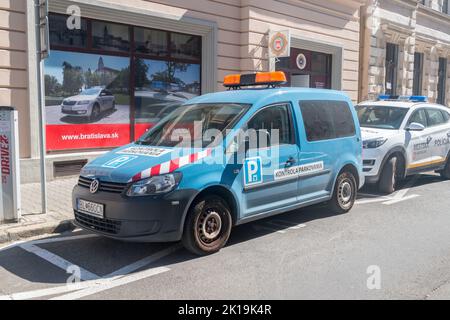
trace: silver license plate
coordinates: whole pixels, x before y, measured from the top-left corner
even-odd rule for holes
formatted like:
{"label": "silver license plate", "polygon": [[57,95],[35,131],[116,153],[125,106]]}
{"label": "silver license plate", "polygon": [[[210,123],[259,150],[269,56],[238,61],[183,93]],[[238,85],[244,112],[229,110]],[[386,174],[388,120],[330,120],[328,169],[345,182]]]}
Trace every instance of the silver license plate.
{"label": "silver license plate", "polygon": [[100,218],[104,218],[104,206],[105,205],[79,199],[78,198],[77,204],[78,208],[77,208],[80,212],[93,216]]}

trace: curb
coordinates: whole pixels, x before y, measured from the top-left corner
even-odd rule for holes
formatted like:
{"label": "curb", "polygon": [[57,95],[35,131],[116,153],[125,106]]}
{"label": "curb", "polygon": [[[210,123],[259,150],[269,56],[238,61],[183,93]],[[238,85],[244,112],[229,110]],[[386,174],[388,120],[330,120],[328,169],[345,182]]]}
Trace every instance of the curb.
{"label": "curb", "polygon": [[47,234],[55,234],[74,230],[76,227],[72,220],[64,220],[62,221],[50,222],[30,225],[26,226],[15,226],[10,228],[10,230],[0,232],[0,244],[25,239],[42,235]]}

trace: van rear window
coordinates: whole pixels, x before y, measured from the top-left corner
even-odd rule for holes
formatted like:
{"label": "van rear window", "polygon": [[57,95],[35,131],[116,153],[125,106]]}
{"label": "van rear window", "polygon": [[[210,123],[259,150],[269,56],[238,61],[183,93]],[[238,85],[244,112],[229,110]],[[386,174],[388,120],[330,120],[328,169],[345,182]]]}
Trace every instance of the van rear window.
{"label": "van rear window", "polygon": [[308,142],[312,142],[317,141],[334,139],[346,137],[350,137],[356,135],[356,129],[352,113],[347,102],[343,101],[301,101],[299,103],[303,119]]}

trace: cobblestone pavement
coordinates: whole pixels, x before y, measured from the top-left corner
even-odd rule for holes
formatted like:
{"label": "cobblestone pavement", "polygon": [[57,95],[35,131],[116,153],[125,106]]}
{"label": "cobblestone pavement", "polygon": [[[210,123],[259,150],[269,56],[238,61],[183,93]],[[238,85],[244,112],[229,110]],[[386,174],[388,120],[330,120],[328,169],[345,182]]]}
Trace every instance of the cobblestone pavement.
{"label": "cobblestone pavement", "polygon": [[[71,217],[72,215],[72,210],[71,195],[73,187],[77,184],[77,177],[72,177],[70,178],[58,179],[54,181],[48,182],[48,208],[50,213]],[[27,184],[22,184],[21,193],[22,191],[22,203],[23,215],[33,215],[41,213],[41,187],[40,183],[31,183]]]}

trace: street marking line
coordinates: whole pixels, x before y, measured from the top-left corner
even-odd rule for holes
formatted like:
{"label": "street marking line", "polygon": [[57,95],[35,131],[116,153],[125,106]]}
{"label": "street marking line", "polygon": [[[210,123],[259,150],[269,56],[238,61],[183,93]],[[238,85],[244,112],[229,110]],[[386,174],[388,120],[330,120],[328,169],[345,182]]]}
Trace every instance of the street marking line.
{"label": "street marking line", "polygon": [[259,225],[254,225],[253,228],[257,230],[265,230],[282,234],[285,234],[286,232],[287,231],[276,229],[277,228],[273,228],[266,226],[258,224]]}
{"label": "street marking line", "polygon": [[410,200],[414,198],[421,197],[418,195],[414,195],[414,194],[409,196],[397,199],[390,200],[390,201],[385,202],[381,203],[385,205],[390,205],[398,203],[405,201]]}
{"label": "street marking line", "polygon": [[134,274],[122,277],[116,280],[110,281],[104,284],[97,284],[89,288],[64,295],[60,296],[50,299],[51,300],[73,300],[80,299],[84,297],[89,296],[121,286],[128,284],[151,277],[160,274],[170,271],[170,269],[166,267],[157,267]]}
{"label": "street marking line", "polygon": [[86,234],[82,235],[70,236],[65,237],[55,238],[51,238],[36,240],[29,242],[29,244],[37,245],[41,244],[54,243],[69,241],[74,240],[80,240],[94,238],[99,238],[99,236],[95,234]]}
{"label": "street marking line", "polygon": [[[97,279],[84,281],[79,283],[70,284],[51,288],[41,289],[1,296],[0,295],[0,300],[26,300],[39,298],[72,292],[86,290],[94,287],[99,289],[102,288],[108,284],[124,277],[135,271],[159,260],[179,250],[182,246],[177,244],[131,264],[115,271],[106,276]],[[101,291],[109,290],[107,289],[102,289]],[[168,272],[170,269],[166,268]],[[149,270],[145,270],[144,272]]]}
{"label": "street marking line", "polygon": [[[62,269],[66,272],[70,266],[77,266],[77,264],[71,262],[66,260],[61,257],[54,254],[46,250],[36,246],[34,244],[30,244],[22,244],[20,247],[26,251],[34,254],[45,260],[50,263]],[[81,280],[94,280],[102,278],[93,273],[78,266],[80,270],[80,276]]]}
{"label": "street marking line", "polygon": [[355,204],[360,205],[366,204],[377,203],[390,200],[389,199],[389,198],[385,196],[382,196],[382,197],[375,199],[361,200],[357,200],[355,203]]}
{"label": "street marking line", "polygon": [[182,248],[182,244],[177,244],[166,249],[158,252],[138,261],[126,266],[119,269],[111,273],[103,278],[108,278],[127,275],[146,266],[159,260],[173,253]]}
{"label": "street marking line", "polygon": [[284,221],[278,220],[274,220],[276,221],[270,221],[266,223],[277,227],[284,228],[290,230],[297,230],[306,227],[306,225],[304,224],[295,224]]}

